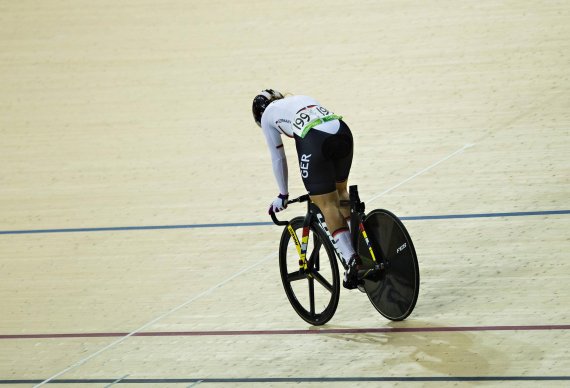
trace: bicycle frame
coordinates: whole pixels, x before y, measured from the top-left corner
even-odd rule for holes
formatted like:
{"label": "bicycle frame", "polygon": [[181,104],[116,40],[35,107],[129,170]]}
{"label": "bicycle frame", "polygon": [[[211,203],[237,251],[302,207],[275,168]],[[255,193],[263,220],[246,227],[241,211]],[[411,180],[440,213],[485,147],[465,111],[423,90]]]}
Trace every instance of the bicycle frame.
{"label": "bicycle frame", "polygon": [[[365,216],[365,204],[360,200],[357,187],[356,185],[349,187],[349,203],[351,210],[350,220],[351,228],[350,227],[353,246],[355,250],[358,245],[358,230],[362,235],[372,258],[375,264],[378,263],[377,259],[363,224]],[[381,262],[381,266],[383,266]]]}
{"label": "bicycle frame", "polygon": [[[309,263],[306,257],[311,223],[316,219],[318,224],[328,237],[335,250],[337,257],[345,269],[347,266],[338,249],[337,251],[335,241],[327,226],[324,218],[320,210],[310,199],[309,195],[304,195],[291,200],[288,203],[307,202],[307,213],[304,220],[301,241],[300,241],[295,232],[289,223],[285,221],[279,221],[273,213],[271,215],[274,223],[278,225],[286,225],[289,232],[295,244],[299,257],[299,269],[301,273],[305,273],[309,267]],[[358,238],[360,233],[363,237],[365,242],[376,267],[379,263],[380,268],[384,268],[383,260],[378,261],[376,255],[365,230],[363,222],[365,215],[365,204],[361,202],[358,193],[357,186],[350,186],[350,201],[341,201],[341,206],[350,206],[350,220],[351,240],[354,247],[358,247]]]}
{"label": "bicycle frame", "polygon": [[[360,200],[356,186],[351,186],[349,192],[349,200],[341,201],[340,206],[344,207],[344,215],[350,209],[350,238],[361,260],[356,266],[357,274],[356,288],[367,295],[371,303],[382,316],[393,321],[401,321],[410,315],[414,308],[419,294],[419,267],[413,243],[406,229],[396,215],[384,209],[375,209],[365,214],[365,205]],[[289,221],[279,221],[274,214],[270,214],[274,223],[285,227],[281,234],[279,249],[279,269],[284,289],[288,299],[294,309],[301,318],[312,325],[323,325],[331,319],[337,309],[340,292],[340,284],[338,259],[346,271],[347,266],[330,232],[320,209],[310,201],[309,194],[290,200],[289,203],[307,202],[307,211],[304,217],[296,217]],[[300,281],[308,285],[308,289],[301,284],[294,287],[293,283]],[[314,239],[313,246],[309,247],[309,238]],[[298,259],[299,271],[294,263]],[[322,287],[315,290],[317,283]]]}

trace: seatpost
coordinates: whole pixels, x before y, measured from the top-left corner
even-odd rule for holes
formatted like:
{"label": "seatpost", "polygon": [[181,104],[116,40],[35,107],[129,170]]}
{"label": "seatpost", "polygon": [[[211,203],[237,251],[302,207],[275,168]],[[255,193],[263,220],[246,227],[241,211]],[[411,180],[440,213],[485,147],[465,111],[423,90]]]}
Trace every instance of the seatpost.
{"label": "seatpost", "polygon": [[354,209],[357,213],[364,213],[365,209],[365,205],[362,201],[361,203],[358,192],[357,185],[354,185],[349,187],[349,196],[351,204],[351,213]]}
{"label": "seatpost", "polygon": [[361,216],[365,210],[365,204],[361,202],[359,196],[358,192],[357,185],[353,185],[349,187],[349,195],[351,207],[350,221],[351,225],[351,234],[353,246],[356,250],[357,248],[359,232],[359,227],[361,220]]}

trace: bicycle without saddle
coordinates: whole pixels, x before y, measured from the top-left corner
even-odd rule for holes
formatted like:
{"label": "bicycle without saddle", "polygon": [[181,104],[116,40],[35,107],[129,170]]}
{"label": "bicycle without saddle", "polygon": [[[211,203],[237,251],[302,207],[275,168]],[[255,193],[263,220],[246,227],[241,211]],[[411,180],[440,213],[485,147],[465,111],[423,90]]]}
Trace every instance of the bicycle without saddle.
{"label": "bicycle without saddle", "polygon": [[[349,205],[351,214],[350,221],[351,239],[362,262],[358,275],[360,290],[366,293],[371,302],[380,314],[390,320],[399,321],[409,316],[415,307],[419,291],[419,267],[413,243],[403,223],[391,212],[377,208],[366,215],[364,203],[360,201],[357,186],[350,186],[350,201],[342,201],[341,206]],[[338,255],[334,247],[334,240],[318,207],[310,201],[309,194],[288,201],[289,204],[307,202],[307,212],[305,216],[297,217],[289,221],[280,221],[274,214],[270,214],[275,225],[285,226],[281,237],[279,251],[279,263],[282,282],[287,296],[293,308],[302,319],[313,325],[323,325],[332,318],[337,309],[340,293],[340,283],[337,258],[346,271],[346,265]],[[312,247],[310,242],[312,233]]]}

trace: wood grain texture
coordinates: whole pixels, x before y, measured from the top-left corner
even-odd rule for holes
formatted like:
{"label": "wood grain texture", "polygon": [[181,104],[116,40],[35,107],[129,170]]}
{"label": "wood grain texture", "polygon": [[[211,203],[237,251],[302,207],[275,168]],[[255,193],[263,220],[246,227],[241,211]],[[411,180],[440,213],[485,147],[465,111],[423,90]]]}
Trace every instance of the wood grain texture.
{"label": "wood grain texture", "polygon": [[[415,2],[411,1],[312,2],[246,1],[40,1],[0,2],[0,231],[269,221],[265,210],[277,192],[263,135],[250,118],[251,100],[258,91],[267,87],[316,97],[324,106],[344,116],[355,135],[355,156],[351,178],[369,209],[383,207],[403,216],[570,210],[570,4],[562,1]],[[308,329],[291,308],[281,286],[276,254],[281,228],[265,226],[196,229],[0,235],[0,334],[111,333],[190,331]],[[59,378],[189,378],[425,376],[568,376],[570,335],[567,330],[518,331],[247,336],[130,337],[113,346],[117,338],[0,339],[0,379],[45,379],[73,367]],[[570,264],[568,260],[570,221],[568,215],[407,221],[420,259],[422,282],[417,308],[407,321],[392,324],[377,314],[362,293],[342,291],[339,308],[327,328],[430,327],[569,324]],[[399,382],[377,383],[386,386],[498,385],[536,386],[537,382]],[[303,194],[293,142],[284,143],[289,162],[291,195]],[[343,383],[311,382],[303,386],[348,386]],[[302,207],[291,207],[285,217],[302,214]],[[567,386],[568,381],[550,381],[547,386]],[[278,387],[296,383],[266,383]],[[232,383],[207,384],[226,387]]]}

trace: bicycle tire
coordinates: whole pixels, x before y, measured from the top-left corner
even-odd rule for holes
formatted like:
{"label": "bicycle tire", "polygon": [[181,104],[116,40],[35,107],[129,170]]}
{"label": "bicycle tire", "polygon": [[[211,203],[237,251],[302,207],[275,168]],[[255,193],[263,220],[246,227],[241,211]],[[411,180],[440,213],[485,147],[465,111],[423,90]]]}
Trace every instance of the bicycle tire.
{"label": "bicycle tire", "polygon": [[[299,257],[287,227],[285,227],[280,240],[279,257],[279,264],[281,277],[284,289],[290,303],[299,316],[308,323],[317,326],[327,323],[333,316],[337,309],[340,293],[340,284],[338,268],[334,248],[327,236],[318,225],[312,224],[310,228],[311,236],[307,252],[308,268],[305,273],[300,273],[298,261]],[[302,231],[305,217],[295,217],[289,223],[301,241],[301,235],[296,231]],[[301,284],[306,279],[308,290],[303,291]],[[323,261],[323,253],[328,259]],[[318,284],[322,287],[314,287]]]}
{"label": "bicycle tire", "polygon": [[[364,220],[364,226],[375,254],[382,256],[376,260],[383,260],[385,267],[376,278],[364,279],[364,288],[371,302],[380,314],[386,318],[395,321],[402,321],[411,314],[416,304],[419,293],[420,279],[419,267],[416,252],[410,236],[404,225],[395,214],[383,209],[376,209],[367,214]],[[373,261],[363,238],[360,234],[358,246],[358,252],[363,262],[364,268],[373,267]]]}

